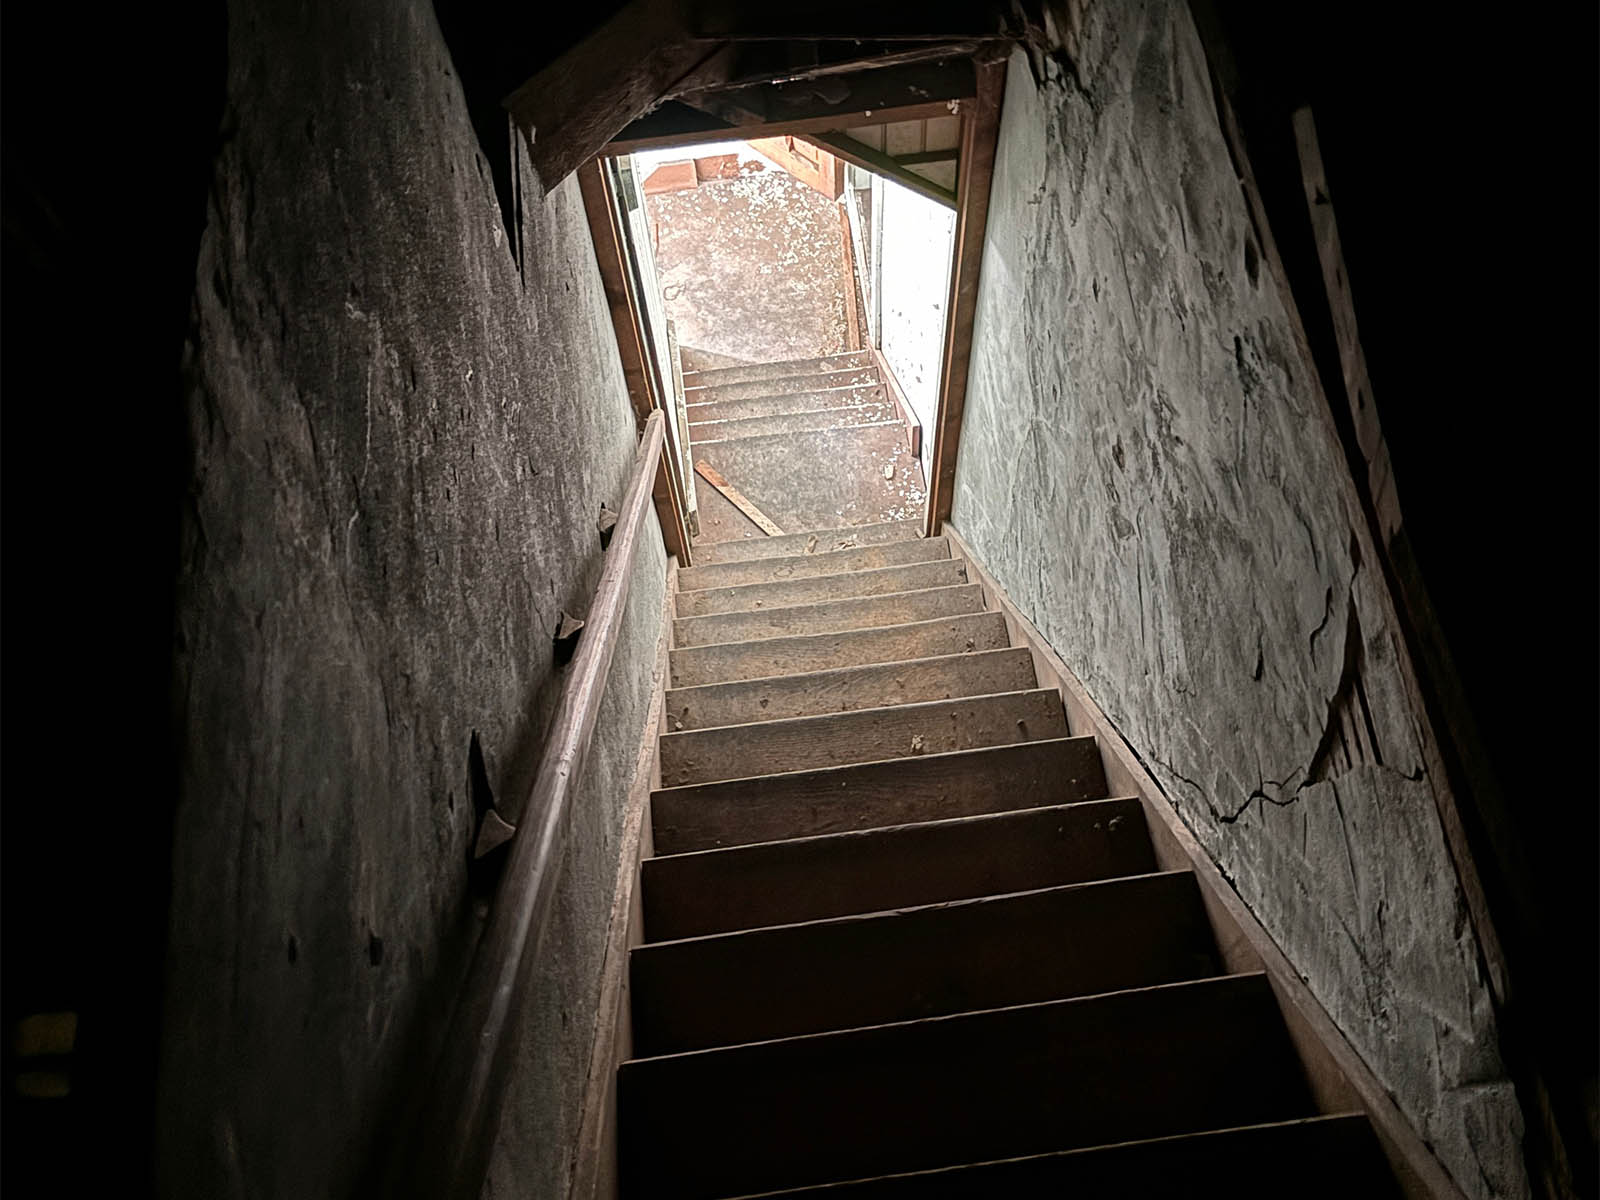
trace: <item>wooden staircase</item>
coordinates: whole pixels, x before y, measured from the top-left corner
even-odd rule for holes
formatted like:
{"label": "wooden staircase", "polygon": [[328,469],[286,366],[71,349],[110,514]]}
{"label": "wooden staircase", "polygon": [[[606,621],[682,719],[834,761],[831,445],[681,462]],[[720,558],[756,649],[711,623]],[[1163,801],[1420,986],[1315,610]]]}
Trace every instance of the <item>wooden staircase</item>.
{"label": "wooden staircase", "polygon": [[[685,351],[684,389],[691,457],[711,466],[785,531],[843,524],[860,526],[922,515],[922,474],[912,450],[918,432],[868,349],[790,361],[690,369],[692,352]],[[761,534],[712,487],[698,485],[701,531],[708,541]]]}
{"label": "wooden staircase", "polygon": [[1354,1197],[1395,1192],[1365,1114],[1320,1112],[1264,974],[1226,972],[1193,873],[1158,868],[1139,800],[1109,795],[1097,741],[1069,730],[1058,691],[1040,687],[1032,650],[1013,644],[1006,617],[947,543],[903,522],[695,547],[697,566],[678,571],[658,787],[650,797],[653,852],[640,869],[644,937],[629,960],[633,1048],[617,1079],[619,1179],[624,1197],[826,1196],[844,1198],[1193,1195]]}

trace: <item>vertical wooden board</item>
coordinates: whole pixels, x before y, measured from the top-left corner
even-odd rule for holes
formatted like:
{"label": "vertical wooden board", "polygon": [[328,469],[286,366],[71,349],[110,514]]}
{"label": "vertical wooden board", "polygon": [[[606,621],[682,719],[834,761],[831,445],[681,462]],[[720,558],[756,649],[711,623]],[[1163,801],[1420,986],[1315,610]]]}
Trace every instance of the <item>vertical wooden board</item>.
{"label": "vertical wooden board", "polygon": [[961,427],[963,418],[975,312],[991,182],[1001,112],[1006,66],[1003,60],[978,65],[977,97],[962,104],[962,134],[957,192],[957,221],[940,395],[928,484],[927,529],[935,532],[950,515]]}

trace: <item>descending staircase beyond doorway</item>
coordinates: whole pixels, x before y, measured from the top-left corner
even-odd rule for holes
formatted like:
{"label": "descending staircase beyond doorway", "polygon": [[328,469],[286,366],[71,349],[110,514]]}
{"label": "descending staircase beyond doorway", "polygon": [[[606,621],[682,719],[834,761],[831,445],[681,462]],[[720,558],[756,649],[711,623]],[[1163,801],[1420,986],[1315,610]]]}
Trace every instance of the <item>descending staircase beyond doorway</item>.
{"label": "descending staircase beyond doorway", "polygon": [[1068,730],[1059,692],[1040,686],[1030,649],[1012,643],[1006,618],[947,543],[904,522],[697,548],[697,566],[679,571],[657,789],[650,798],[654,853],[641,867],[644,941],[630,959],[633,1054],[618,1074],[619,1169],[624,1197],[803,1195],[847,1198],[1204,1195],[1374,1196],[1393,1191],[1365,1115],[1319,1112],[1264,975],[1226,973],[1192,873],[1158,870],[1139,800],[1108,795],[1097,742]]}
{"label": "descending staircase beyond doorway", "polygon": [[[920,462],[912,452],[916,432],[896,404],[870,350],[852,351],[809,359],[690,369],[696,351],[684,350],[684,387],[691,457],[712,467],[785,532],[921,518],[925,493]],[[700,543],[765,535],[713,486],[698,484]]]}

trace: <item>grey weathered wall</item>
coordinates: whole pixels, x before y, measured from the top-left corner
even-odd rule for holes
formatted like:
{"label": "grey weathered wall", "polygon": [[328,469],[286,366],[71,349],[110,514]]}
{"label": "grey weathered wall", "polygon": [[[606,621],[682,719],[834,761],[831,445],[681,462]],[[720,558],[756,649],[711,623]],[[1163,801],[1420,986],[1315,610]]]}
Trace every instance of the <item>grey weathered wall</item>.
{"label": "grey weathered wall", "polygon": [[1396,655],[1402,653],[1340,453],[1275,287],[1263,267],[1215,114],[1201,49],[1186,6],[1173,0],[1088,4],[1075,47],[1046,65],[1040,85],[1020,53],[1011,62],[992,194],[953,521],[1147,762],[1178,811],[1469,1196],[1524,1196],[1519,1109],[1500,1065],[1493,1014]]}
{"label": "grey weathered wall", "polygon": [[[352,1195],[372,1152],[392,1145],[391,1107],[414,1088],[480,928],[467,868],[475,815],[467,759],[473,730],[482,738],[493,792],[512,815],[521,810],[560,680],[550,643],[558,609],[584,610],[603,565],[595,524],[601,502],[618,507],[637,437],[575,182],[524,203],[524,272],[518,273],[449,55],[427,1],[304,5],[239,2],[230,6],[228,98],[185,355],[192,462],[176,620],[175,725],[181,753],[159,1135],[163,1195],[291,1197]],[[665,563],[651,516],[578,810],[557,909],[529,1002],[528,1066],[509,1103],[490,1191],[560,1195],[587,1065],[620,821],[652,686]]]}

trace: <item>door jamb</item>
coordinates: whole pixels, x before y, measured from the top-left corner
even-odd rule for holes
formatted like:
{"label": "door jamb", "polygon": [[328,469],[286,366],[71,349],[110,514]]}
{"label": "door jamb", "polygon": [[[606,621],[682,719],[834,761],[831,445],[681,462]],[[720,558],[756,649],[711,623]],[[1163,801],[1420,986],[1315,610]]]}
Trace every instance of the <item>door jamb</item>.
{"label": "door jamb", "polygon": [[[961,120],[955,230],[932,455],[925,465],[927,488],[924,532],[932,537],[950,517],[990,192],[1007,61],[990,53],[976,62],[975,96],[900,109],[884,109],[787,122],[735,125],[701,134],[672,135],[613,142],[578,171],[590,228],[636,416],[641,423],[653,408],[667,406],[646,360],[640,308],[630,286],[611,194],[601,163],[603,158],[653,147],[688,147],[709,142],[816,132],[824,121],[832,128],[846,127],[853,117],[863,124],[949,114],[954,107]],[[691,552],[684,487],[663,455],[654,495],[667,550],[688,566]]]}

